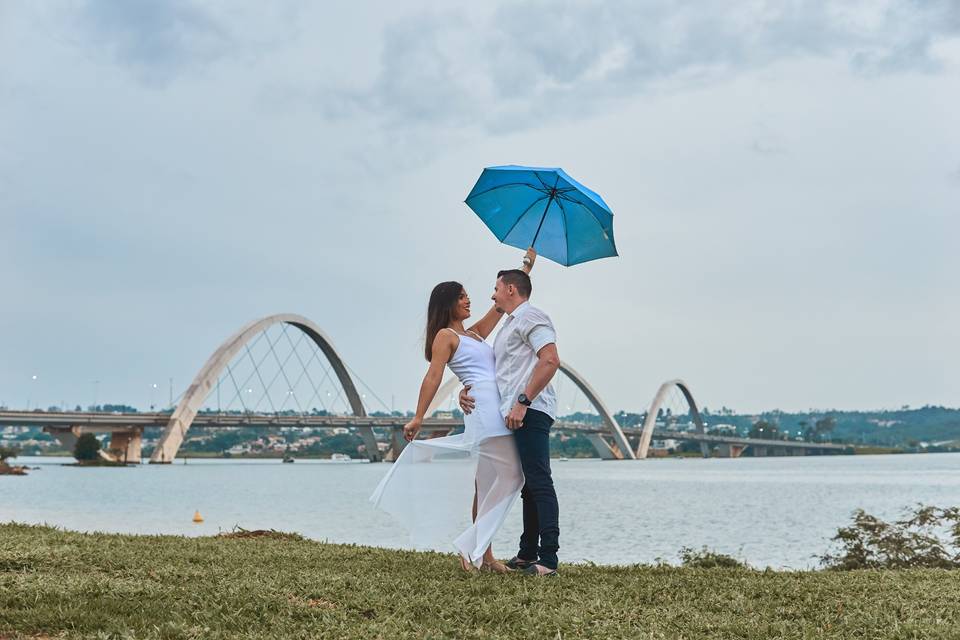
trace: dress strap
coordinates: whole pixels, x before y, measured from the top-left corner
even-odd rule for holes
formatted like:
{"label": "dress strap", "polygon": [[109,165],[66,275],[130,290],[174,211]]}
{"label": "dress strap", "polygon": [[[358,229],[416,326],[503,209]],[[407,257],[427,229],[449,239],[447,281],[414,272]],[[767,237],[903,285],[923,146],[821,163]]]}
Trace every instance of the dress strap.
{"label": "dress strap", "polygon": [[480,341],[483,341],[483,338],[479,334],[472,330],[469,330],[468,328],[467,332],[472,334],[477,337]]}

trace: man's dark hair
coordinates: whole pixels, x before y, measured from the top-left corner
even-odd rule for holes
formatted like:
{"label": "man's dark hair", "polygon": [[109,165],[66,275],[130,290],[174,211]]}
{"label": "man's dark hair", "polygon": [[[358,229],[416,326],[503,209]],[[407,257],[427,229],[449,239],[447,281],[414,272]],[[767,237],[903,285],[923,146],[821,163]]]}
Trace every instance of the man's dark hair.
{"label": "man's dark hair", "polygon": [[532,284],[529,275],[523,271],[518,269],[512,269],[508,270],[502,270],[498,272],[498,279],[500,279],[507,285],[513,285],[517,289],[519,294],[523,297],[529,299],[532,293]]}

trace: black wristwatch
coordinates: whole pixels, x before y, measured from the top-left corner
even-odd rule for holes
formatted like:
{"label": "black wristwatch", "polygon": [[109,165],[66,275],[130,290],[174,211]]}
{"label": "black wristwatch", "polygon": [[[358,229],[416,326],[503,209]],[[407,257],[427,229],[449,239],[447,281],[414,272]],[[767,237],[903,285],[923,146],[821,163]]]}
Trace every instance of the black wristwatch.
{"label": "black wristwatch", "polygon": [[525,393],[521,393],[516,401],[523,406],[530,407],[532,402],[526,395]]}

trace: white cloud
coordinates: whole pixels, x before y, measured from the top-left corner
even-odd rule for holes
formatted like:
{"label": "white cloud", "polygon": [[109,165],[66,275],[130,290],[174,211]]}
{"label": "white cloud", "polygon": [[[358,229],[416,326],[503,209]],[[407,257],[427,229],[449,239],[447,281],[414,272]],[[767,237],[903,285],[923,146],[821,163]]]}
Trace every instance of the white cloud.
{"label": "white cloud", "polygon": [[[470,20],[456,13],[419,14],[386,26],[379,75],[363,90],[346,92],[360,110],[378,115],[388,127],[397,121],[459,127],[481,123],[489,132],[539,126],[544,121],[602,111],[612,102],[671,85],[715,81],[781,60],[801,58],[839,58],[861,73],[934,70],[939,64],[931,49],[942,40],[960,36],[957,5],[949,0],[919,3],[891,0],[885,3],[818,1],[732,3],[717,1],[688,5],[665,0],[535,2],[506,3],[486,17]],[[344,94],[330,90],[329,104],[342,104]]]}

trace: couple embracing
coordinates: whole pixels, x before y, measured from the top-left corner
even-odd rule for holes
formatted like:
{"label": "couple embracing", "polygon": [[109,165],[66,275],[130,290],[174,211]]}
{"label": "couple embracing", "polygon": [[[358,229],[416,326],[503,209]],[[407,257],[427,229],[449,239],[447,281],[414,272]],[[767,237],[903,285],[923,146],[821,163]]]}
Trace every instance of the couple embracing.
{"label": "couple embracing", "polygon": [[[415,542],[429,544],[452,538],[465,570],[481,569],[504,573],[517,569],[534,576],[556,575],[559,540],[558,503],[550,471],[549,432],[555,418],[556,398],[551,382],[560,364],[554,327],[548,315],[529,303],[532,287],[529,275],[537,254],[529,249],[522,269],[499,271],[492,296],[493,306],[480,320],[467,327],[471,300],[458,282],[442,282],[434,288],[429,299],[425,354],[430,365],[421,386],[415,417],[403,429],[408,444],[372,495],[371,501],[396,517],[410,532]],[[464,386],[458,401],[465,414],[463,433],[427,439],[415,439],[439,387],[446,366],[450,368]],[[517,554],[504,564],[495,559],[490,543],[519,495],[523,503],[523,529]],[[472,497],[472,525],[456,533]],[[485,341],[503,318],[507,317],[492,346]]]}

